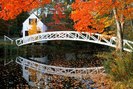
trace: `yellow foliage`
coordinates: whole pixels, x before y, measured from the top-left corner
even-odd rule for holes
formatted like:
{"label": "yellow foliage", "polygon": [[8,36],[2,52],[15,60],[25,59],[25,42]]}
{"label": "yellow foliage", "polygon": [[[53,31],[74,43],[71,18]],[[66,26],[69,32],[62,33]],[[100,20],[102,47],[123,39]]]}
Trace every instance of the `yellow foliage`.
{"label": "yellow foliage", "polygon": [[108,27],[113,23],[114,19],[110,19],[112,20],[108,20],[104,22],[105,28]]}
{"label": "yellow foliage", "polygon": [[114,19],[110,19],[109,17],[105,17],[99,18],[99,14],[98,14],[93,17],[96,19],[98,19],[96,20],[104,25],[104,27],[102,31],[103,33],[104,31],[104,29],[112,25],[114,21]]}
{"label": "yellow foliage", "polygon": [[33,19],[31,23],[31,29],[29,29],[28,33],[29,35],[38,34],[36,33],[40,32],[40,28],[37,28],[37,24],[35,20]]}
{"label": "yellow foliage", "polygon": [[106,17],[98,19],[102,22],[103,22],[105,28],[111,26],[114,21],[114,19],[109,19],[109,17]]}

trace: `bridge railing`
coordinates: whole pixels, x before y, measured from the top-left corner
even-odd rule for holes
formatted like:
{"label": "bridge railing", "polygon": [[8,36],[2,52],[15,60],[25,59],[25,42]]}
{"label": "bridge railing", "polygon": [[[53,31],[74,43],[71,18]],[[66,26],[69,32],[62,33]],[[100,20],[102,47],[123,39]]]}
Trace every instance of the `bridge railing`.
{"label": "bridge railing", "polygon": [[[10,42],[10,44],[13,44],[14,40],[11,38],[5,35],[4,36],[4,55],[5,53],[4,57],[5,55],[4,62],[4,66],[5,66],[13,62],[13,58],[12,60],[10,56],[12,55],[12,50],[10,46],[10,48],[6,48],[9,46],[7,46],[7,42]],[[7,53],[8,55],[9,58],[7,58]],[[10,49],[10,50],[9,51],[9,49]]]}
{"label": "bridge railing", "polygon": [[[105,35],[90,33],[82,33],[74,31],[56,31],[52,32],[49,32],[41,33],[29,36],[24,37],[16,40],[16,44],[19,46],[25,45],[30,43],[42,41],[47,40],[47,41],[50,40],[68,40],[81,41],[90,42],[94,43],[108,46],[112,47],[116,47],[117,39],[116,37],[112,37],[107,35],[105,37]],[[123,44],[124,48],[125,51],[132,52],[133,50],[133,42],[127,40],[123,40]]]}
{"label": "bridge railing", "polygon": [[14,40],[9,37],[5,35],[4,36],[4,41],[7,41],[8,38],[9,42],[10,40],[12,45]]}
{"label": "bridge railing", "polygon": [[90,74],[103,73],[104,72],[104,68],[102,67],[97,67],[83,68],[72,68],[60,67],[47,65],[39,63],[29,60],[26,59],[21,57],[17,57],[16,60],[17,63],[21,65],[35,70],[39,71],[43,73],[49,74],[53,74],[66,76],[73,77],[79,77],[86,76]]}
{"label": "bridge railing", "polygon": [[29,36],[25,36],[27,37],[21,38],[16,40],[16,44],[19,46],[27,44],[34,42],[40,41],[43,40],[77,40],[82,41],[95,42],[93,43],[99,42],[100,44],[111,43],[110,45],[112,46],[114,43],[116,39],[117,38],[113,37],[112,38],[111,40],[107,39],[106,39],[99,34],[95,34],[91,33],[92,34],[88,33],[81,33],[74,31],[58,31],[54,32],[48,32],[36,34]]}

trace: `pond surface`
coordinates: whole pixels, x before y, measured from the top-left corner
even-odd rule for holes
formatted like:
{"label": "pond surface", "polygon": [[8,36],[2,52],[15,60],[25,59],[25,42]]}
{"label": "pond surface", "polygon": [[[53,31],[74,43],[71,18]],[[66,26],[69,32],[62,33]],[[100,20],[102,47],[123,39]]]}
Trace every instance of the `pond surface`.
{"label": "pond surface", "polygon": [[[30,60],[38,63],[43,64],[54,66],[62,67],[77,68],[84,68],[91,67],[102,66],[102,63],[96,55],[97,50],[97,46],[93,46],[93,48],[90,47],[93,45],[85,46],[89,44],[81,45],[83,44],[82,43],[70,42],[61,42],[61,43],[54,41],[56,42],[44,44],[38,44],[38,43],[20,47],[14,46],[16,45],[11,45],[7,44],[3,46],[1,46],[0,51],[1,49],[0,56],[0,89],[93,89],[96,87],[92,85],[95,83],[89,78],[80,78],[68,77],[56,75],[42,73],[38,71],[21,65],[16,62],[16,58],[21,56],[27,60]],[[102,48],[104,49],[100,49],[100,51],[103,50],[108,49],[106,48]],[[76,43],[76,47],[75,45]]]}

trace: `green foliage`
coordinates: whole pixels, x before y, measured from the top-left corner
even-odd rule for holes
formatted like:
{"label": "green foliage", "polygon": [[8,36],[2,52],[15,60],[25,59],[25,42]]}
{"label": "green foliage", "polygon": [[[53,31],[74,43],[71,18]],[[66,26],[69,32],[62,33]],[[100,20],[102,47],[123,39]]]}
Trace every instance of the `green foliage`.
{"label": "green foliage", "polygon": [[18,15],[16,19],[5,21],[1,19],[0,20],[0,29],[1,33],[0,34],[1,36],[5,35],[12,36],[16,36],[20,35],[22,28],[22,24],[24,21],[25,20],[26,20],[29,15],[27,14],[29,13],[23,13],[19,15]]}
{"label": "green foliage", "polygon": [[20,35],[22,28],[23,22],[28,18],[29,14],[27,13],[20,13],[22,14],[18,15],[16,19],[12,20],[9,21],[10,25],[9,27],[8,27],[10,31],[10,35],[16,36]]}
{"label": "green foliage", "polygon": [[107,73],[111,75],[114,80],[119,81],[123,81],[128,80],[132,75],[133,77],[133,67],[132,62],[133,64],[132,55],[128,53],[123,53],[122,60],[121,58],[118,54],[117,56],[117,53],[112,53],[114,54],[109,55],[109,57],[107,61],[105,62],[104,63],[105,69]]}
{"label": "green foliage", "polygon": [[133,32],[133,20],[130,20],[126,21],[126,23],[124,25],[123,38],[125,39],[129,39],[127,40],[133,41],[133,34],[132,36]]}
{"label": "green foliage", "polygon": [[132,84],[133,82],[133,61],[132,54],[128,53],[123,53],[122,57],[120,57],[118,53],[113,53],[109,55],[108,56],[108,60],[104,62],[105,72],[106,70],[107,74],[109,74],[114,81],[116,82],[115,87],[117,87],[117,88],[120,87],[119,89],[126,89],[123,87],[131,87],[133,88]]}
{"label": "green foliage", "polygon": [[121,82],[115,82],[114,87],[113,85],[113,89],[133,89],[133,79],[132,77],[129,81]]}

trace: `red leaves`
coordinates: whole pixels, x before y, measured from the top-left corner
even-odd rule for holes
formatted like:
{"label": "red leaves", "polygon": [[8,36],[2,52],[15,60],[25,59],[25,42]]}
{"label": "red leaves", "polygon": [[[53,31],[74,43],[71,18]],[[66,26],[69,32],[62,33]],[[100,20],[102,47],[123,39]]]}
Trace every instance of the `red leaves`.
{"label": "red leaves", "polygon": [[[101,18],[107,17],[103,15],[109,15],[112,10],[114,7],[117,8],[118,12],[118,20],[122,13],[122,16],[123,14],[125,18],[133,18],[133,6],[131,5],[132,1],[133,0],[124,0],[120,1],[116,0],[115,1],[114,3],[113,0],[89,0],[85,2],[86,1],[78,0],[77,0],[71,5],[73,10],[70,17],[72,17],[70,18],[74,21],[75,25],[74,23],[74,28],[78,31],[96,32],[102,32],[106,26],[105,22],[108,22],[106,21],[105,21]],[[126,5],[126,9],[125,7]]]}
{"label": "red leaves", "polygon": [[0,12],[0,18],[5,19],[3,20],[13,19],[22,12],[25,11],[29,11],[40,6],[41,5],[47,4],[51,1],[49,0],[2,0],[0,1],[2,8]]}
{"label": "red leaves", "polygon": [[49,25],[50,29],[48,30],[52,31],[59,30],[70,30],[70,28],[66,26],[68,25],[65,21],[66,17],[67,18],[65,14],[64,13],[65,8],[65,4],[61,3],[57,3],[54,7],[52,19],[55,21],[52,22],[47,24],[48,27]]}
{"label": "red leaves", "polygon": [[52,17],[56,24],[59,24],[61,20],[62,19],[66,17],[64,13],[63,15],[64,11],[63,4],[59,3],[60,4],[56,4],[54,7],[55,10],[53,12],[53,17]]}
{"label": "red leaves", "polygon": [[104,26],[103,26],[102,22],[99,21],[95,19],[95,16],[100,13],[98,13],[98,10],[102,9],[97,6],[102,3],[98,2],[99,1],[101,0],[85,2],[81,1],[83,2],[80,1],[80,4],[78,0],[76,0],[76,2],[72,4],[73,13],[72,11],[71,16],[71,20],[72,18],[75,23],[74,28],[78,31],[80,31],[87,32],[85,31],[90,32],[99,32],[103,31]]}

